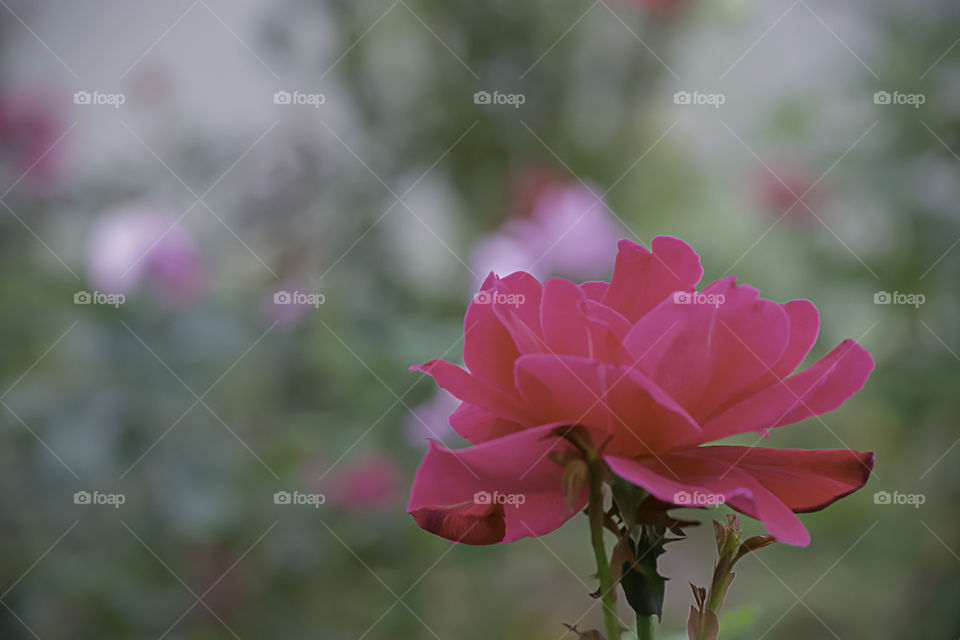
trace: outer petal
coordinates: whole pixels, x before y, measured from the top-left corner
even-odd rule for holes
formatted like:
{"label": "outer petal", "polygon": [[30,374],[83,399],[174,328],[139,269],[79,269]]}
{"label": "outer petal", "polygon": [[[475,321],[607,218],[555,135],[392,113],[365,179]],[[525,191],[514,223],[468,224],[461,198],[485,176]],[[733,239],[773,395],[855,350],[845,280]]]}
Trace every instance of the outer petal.
{"label": "outer petal", "polygon": [[[549,424],[526,430],[454,452],[433,441],[416,474],[408,510],[421,527],[441,537],[469,544],[495,544],[548,533],[559,527],[579,511],[587,501],[585,490],[574,509],[568,511],[562,494],[562,468],[548,458],[550,451],[573,448],[567,441],[549,435],[559,425]],[[485,495],[522,496],[503,504],[483,504],[482,491]]]}
{"label": "outer petal", "polygon": [[658,499],[684,506],[698,506],[704,498],[710,504],[719,499],[729,506],[764,523],[771,535],[788,544],[803,546],[809,545],[809,534],[797,516],[778,498],[751,475],[738,468],[732,468],[720,461],[694,455],[671,454],[654,457],[646,457],[635,460],[605,455],[606,461],[614,473],[646,489]]}
{"label": "outer petal", "polygon": [[474,405],[496,416],[525,425],[537,424],[532,420],[531,414],[516,395],[501,390],[477,378],[465,370],[447,361],[435,359],[421,365],[414,365],[409,369],[423,372],[433,376],[437,384],[461,400]]}
{"label": "outer petal", "polygon": [[757,289],[744,285],[736,285],[734,277],[713,282],[694,298],[668,298],[634,325],[624,342],[625,347],[638,361],[638,366],[666,390],[697,419],[701,421],[769,371],[783,357],[789,338],[789,322],[787,314],[779,304],[760,298]]}
{"label": "outer petal", "polygon": [[700,437],[700,428],[688,414],[666,393],[640,372],[627,368],[605,364],[584,358],[546,354],[524,355],[516,362],[516,385],[537,421],[584,425],[614,437],[607,450],[634,455],[662,450]]}
{"label": "outer petal", "polygon": [[853,340],[846,340],[813,365],[781,381],[776,382],[709,419],[703,426],[704,437],[711,441],[734,434],[752,430],[763,431],[769,428],[790,424],[815,415],[819,415],[836,409],[847,399],[862,388],[874,367],[874,361],[866,350]]}
{"label": "outer petal", "polygon": [[709,446],[671,452],[654,458],[649,457],[633,460],[608,456],[605,460],[615,473],[644,488],[660,499],[681,506],[697,506],[702,503],[697,496],[706,496],[711,503],[719,496],[731,507],[764,522],[771,534],[787,543],[803,546],[809,543],[809,534],[794,513],[819,510],[864,486],[873,467],[873,454],[847,450],[808,450],[729,446]]}
{"label": "outer petal", "polygon": [[635,322],[674,291],[693,289],[702,277],[703,271],[699,257],[693,249],[679,239],[667,236],[657,236],[651,242],[652,252],[626,238],[617,243],[619,249],[611,282],[602,301],[622,314],[631,322]]}
{"label": "outer petal", "polygon": [[874,463],[873,453],[844,449],[829,449],[817,450],[730,446],[712,446],[695,449],[695,454],[724,462],[729,467],[739,468],[753,476],[785,503],[793,512],[810,512],[819,510],[863,487],[869,479]]}

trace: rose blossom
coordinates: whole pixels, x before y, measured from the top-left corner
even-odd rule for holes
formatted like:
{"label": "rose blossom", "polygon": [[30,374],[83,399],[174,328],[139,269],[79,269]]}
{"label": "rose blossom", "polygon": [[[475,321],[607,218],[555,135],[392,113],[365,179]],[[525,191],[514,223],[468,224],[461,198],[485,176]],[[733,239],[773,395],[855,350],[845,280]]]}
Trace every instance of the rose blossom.
{"label": "rose blossom", "polygon": [[91,284],[104,292],[127,293],[146,281],[155,287],[163,300],[169,304],[178,305],[189,303],[201,293],[204,287],[203,268],[198,248],[192,236],[180,223],[174,210],[140,203],[122,206],[102,215],[96,222],[89,238],[88,269]]}
{"label": "rose blossom", "polygon": [[476,244],[472,256],[472,267],[476,273],[508,273],[519,270],[528,271],[539,277],[556,274],[579,278],[590,277],[600,274],[607,267],[609,246],[619,238],[621,231],[614,216],[600,195],[584,185],[553,180],[536,185],[534,194],[518,214],[507,221],[499,231],[486,237]]}
{"label": "rose blossom", "polygon": [[586,496],[565,504],[558,452],[575,450],[565,435],[577,424],[588,433],[612,472],[666,502],[694,507],[701,497],[714,499],[763,522],[774,537],[794,545],[808,545],[810,537],[796,513],[818,510],[865,485],[873,466],[873,454],[849,450],[814,450],[702,445],[741,432],[763,432],[836,409],[863,386],[874,365],[870,354],[853,340],[846,340],[810,366],[795,372],[814,344],[820,327],[817,309],[809,300],[795,300],[782,304],[761,298],[757,290],[727,277],[696,290],[703,272],[698,254],[677,238],[656,237],[651,250],[621,239],[611,281],[577,284],[557,277],[542,283],[526,272],[487,277],[465,316],[464,369],[439,359],[411,368],[427,373],[463,403],[449,418],[454,429],[474,446],[453,451],[433,441],[416,475],[408,508],[420,527],[451,540],[473,544],[491,544],[547,534],[583,508]]}

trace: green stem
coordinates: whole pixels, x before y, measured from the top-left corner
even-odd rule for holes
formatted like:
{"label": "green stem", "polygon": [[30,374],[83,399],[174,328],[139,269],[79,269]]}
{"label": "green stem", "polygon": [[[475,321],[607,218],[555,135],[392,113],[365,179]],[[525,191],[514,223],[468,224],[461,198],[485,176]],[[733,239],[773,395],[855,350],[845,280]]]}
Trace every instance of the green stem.
{"label": "green stem", "polygon": [[636,618],[637,624],[637,632],[638,640],[653,640],[654,636],[653,623],[652,616],[637,614]]}
{"label": "green stem", "polygon": [[603,462],[598,460],[591,462],[589,471],[590,493],[588,508],[592,544],[596,560],[602,601],[607,640],[621,640],[620,627],[616,613],[612,580],[603,540],[604,522],[603,495],[602,491],[603,473]]}

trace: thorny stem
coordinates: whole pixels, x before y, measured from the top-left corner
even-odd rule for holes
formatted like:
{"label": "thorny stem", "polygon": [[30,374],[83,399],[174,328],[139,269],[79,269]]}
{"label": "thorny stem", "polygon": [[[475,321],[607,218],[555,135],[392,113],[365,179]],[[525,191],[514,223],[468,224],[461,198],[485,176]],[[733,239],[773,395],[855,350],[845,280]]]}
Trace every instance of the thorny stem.
{"label": "thorny stem", "polygon": [[589,462],[589,492],[588,515],[590,523],[591,540],[596,560],[603,609],[607,640],[621,640],[620,627],[616,613],[612,580],[603,540],[604,522],[603,495],[602,489],[603,477],[603,461],[596,459]]}

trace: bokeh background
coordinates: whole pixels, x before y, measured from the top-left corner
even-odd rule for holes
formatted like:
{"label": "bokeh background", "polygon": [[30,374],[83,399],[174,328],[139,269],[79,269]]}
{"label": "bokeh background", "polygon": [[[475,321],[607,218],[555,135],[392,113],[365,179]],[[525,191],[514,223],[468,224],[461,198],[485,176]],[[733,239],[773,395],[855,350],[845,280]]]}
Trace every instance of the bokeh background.
{"label": "bokeh background", "polygon": [[[837,412],[774,432],[767,445],[875,450],[876,470],[866,489],[804,520],[814,537],[808,550],[777,545],[741,562],[722,621],[723,638],[960,638],[960,445],[958,282],[960,270],[960,7],[951,2],[688,0],[328,0],[2,1],[0,5],[0,293],[2,297],[0,387],[0,638],[250,638],[415,639],[563,638],[563,622],[600,627],[584,518],[546,537],[495,548],[457,547],[419,530],[405,512],[406,494],[428,436],[459,447],[446,422],[452,401],[406,367],[442,355],[459,358],[463,311],[479,279],[490,269],[593,279],[609,276],[617,237],[681,236],[702,254],[708,280],[733,273],[774,300],[808,297],[820,307],[823,326],[815,358],[847,336],[862,341],[879,363],[866,389]],[[713,566],[712,532],[708,524],[664,555],[661,572],[671,578],[660,638],[683,638],[690,582],[706,584]],[[274,493],[324,497],[324,504],[275,504]],[[877,504],[877,491],[911,497],[913,504]],[[723,511],[694,512],[705,523]]]}

